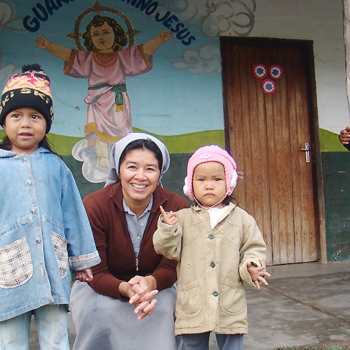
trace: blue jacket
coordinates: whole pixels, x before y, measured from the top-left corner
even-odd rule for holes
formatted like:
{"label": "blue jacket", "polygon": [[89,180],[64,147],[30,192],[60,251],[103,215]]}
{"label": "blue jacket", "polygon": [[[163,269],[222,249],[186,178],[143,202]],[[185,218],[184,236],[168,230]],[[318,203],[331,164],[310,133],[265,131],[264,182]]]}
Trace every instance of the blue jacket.
{"label": "blue jacket", "polygon": [[0,149],[0,191],[1,195],[0,214],[0,322],[48,304],[69,304],[70,286],[71,278],[70,269],[77,271],[92,267],[100,262],[87,216],[72,173],[61,159],[44,148],[40,148],[28,156],[24,153],[20,154]]}

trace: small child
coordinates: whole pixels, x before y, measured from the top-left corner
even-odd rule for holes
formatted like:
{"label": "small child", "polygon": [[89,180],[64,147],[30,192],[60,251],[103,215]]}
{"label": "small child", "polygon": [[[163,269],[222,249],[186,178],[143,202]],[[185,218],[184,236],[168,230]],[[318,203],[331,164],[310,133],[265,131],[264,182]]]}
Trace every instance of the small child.
{"label": "small child", "polygon": [[70,266],[76,273],[77,279],[88,282],[92,280],[91,267],[100,262],[87,216],[78,190],[72,174],[59,156],[52,152],[46,135],[50,129],[53,118],[52,99],[50,87],[50,80],[38,64],[23,66],[22,73],[11,77],[3,90],[0,108],[0,123],[7,135],[0,144],[0,192],[2,197],[0,211],[0,350],[14,349],[18,350],[27,349],[31,315],[34,314],[41,349],[69,349],[67,326],[67,315],[71,281]]}
{"label": "small child", "polygon": [[199,148],[189,159],[185,181],[184,193],[197,202],[191,208],[167,213],[161,208],[161,214],[153,240],[156,252],[170,259],[177,260],[178,287],[176,309],[175,335],[182,335],[182,350],[208,349],[210,331],[216,333],[216,339],[220,350],[243,350],[243,334],[247,334],[247,307],[244,290],[243,281],[260,289],[260,282],[268,285],[264,277],[271,276],[265,270],[266,247],[262,236],[253,217],[233,203],[234,199],[231,195],[238,179],[235,161],[227,152],[218,146],[212,145]]}

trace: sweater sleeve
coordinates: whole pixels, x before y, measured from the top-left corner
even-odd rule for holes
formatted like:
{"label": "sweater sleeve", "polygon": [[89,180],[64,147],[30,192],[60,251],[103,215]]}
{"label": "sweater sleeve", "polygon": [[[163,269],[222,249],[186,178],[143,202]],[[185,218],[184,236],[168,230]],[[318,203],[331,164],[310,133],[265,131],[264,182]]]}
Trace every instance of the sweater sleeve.
{"label": "sweater sleeve", "polygon": [[118,299],[127,300],[127,299],[119,293],[119,286],[122,281],[111,274],[108,267],[107,258],[107,237],[104,226],[104,214],[103,212],[104,208],[100,208],[96,203],[94,199],[89,196],[85,197],[83,202],[88,216],[95,240],[95,243],[101,259],[100,263],[92,269],[94,276],[93,281],[89,283],[90,287],[97,293]]}
{"label": "sweater sleeve", "polygon": [[156,279],[157,285],[156,289],[160,291],[162,290],[170,287],[175,283],[177,279],[177,275],[176,270],[177,262],[171,260],[164,257],[162,257],[160,263],[150,275],[151,275]]}
{"label": "sweater sleeve", "polygon": [[[171,258],[164,256],[162,256],[160,263],[152,274],[156,278],[157,282],[157,289],[160,290],[167,288],[174,284],[177,279],[177,274],[176,270],[177,262]],[[166,212],[171,211],[177,211],[184,208],[188,208],[189,206],[186,200],[182,197],[176,194],[168,192],[168,201],[163,204],[163,208]],[[155,214],[156,220],[154,231],[155,233],[160,213],[160,209],[158,208]],[[156,251],[157,254],[162,254],[160,253]],[[153,245],[153,238],[152,240],[152,247]]]}

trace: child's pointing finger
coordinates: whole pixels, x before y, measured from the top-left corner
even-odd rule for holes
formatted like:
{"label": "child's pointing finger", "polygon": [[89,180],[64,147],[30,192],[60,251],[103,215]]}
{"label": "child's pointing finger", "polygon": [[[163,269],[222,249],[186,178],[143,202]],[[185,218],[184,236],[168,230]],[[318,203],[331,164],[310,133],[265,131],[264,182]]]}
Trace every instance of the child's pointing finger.
{"label": "child's pointing finger", "polygon": [[168,213],[165,212],[162,206],[160,206],[160,210],[163,217],[163,222],[170,225],[174,225],[179,221],[176,216],[176,214],[172,211],[171,211]]}
{"label": "child's pointing finger", "polygon": [[163,218],[167,216],[165,215],[167,215],[162,206],[160,206],[160,210],[163,217]]}

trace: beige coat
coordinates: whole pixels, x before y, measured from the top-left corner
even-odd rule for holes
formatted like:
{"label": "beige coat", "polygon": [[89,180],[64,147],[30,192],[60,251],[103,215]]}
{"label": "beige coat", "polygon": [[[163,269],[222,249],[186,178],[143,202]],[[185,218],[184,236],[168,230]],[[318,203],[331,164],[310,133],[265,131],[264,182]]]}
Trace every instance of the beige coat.
{"label": "beige coat", "polygon": [[253,217],[240,208],[231,203],[213,230],[210,225],[209,213],[195,205],[188,209],[183,209],[177,212],[180,222],[173,226],[162,223],[162,217],[159,218],[157,230],[154,234],[153,240],[156,252],[170,259],[177,260],[178,292],[176,307],[175,335],[201,333],[211,331],[221,334],[246,334],[248,330],[247,319],[247,309],[243,281],[255,287],[247,268],[247,262],[250,261],[257,266],[265,265],[266,247],[261,233]]}

